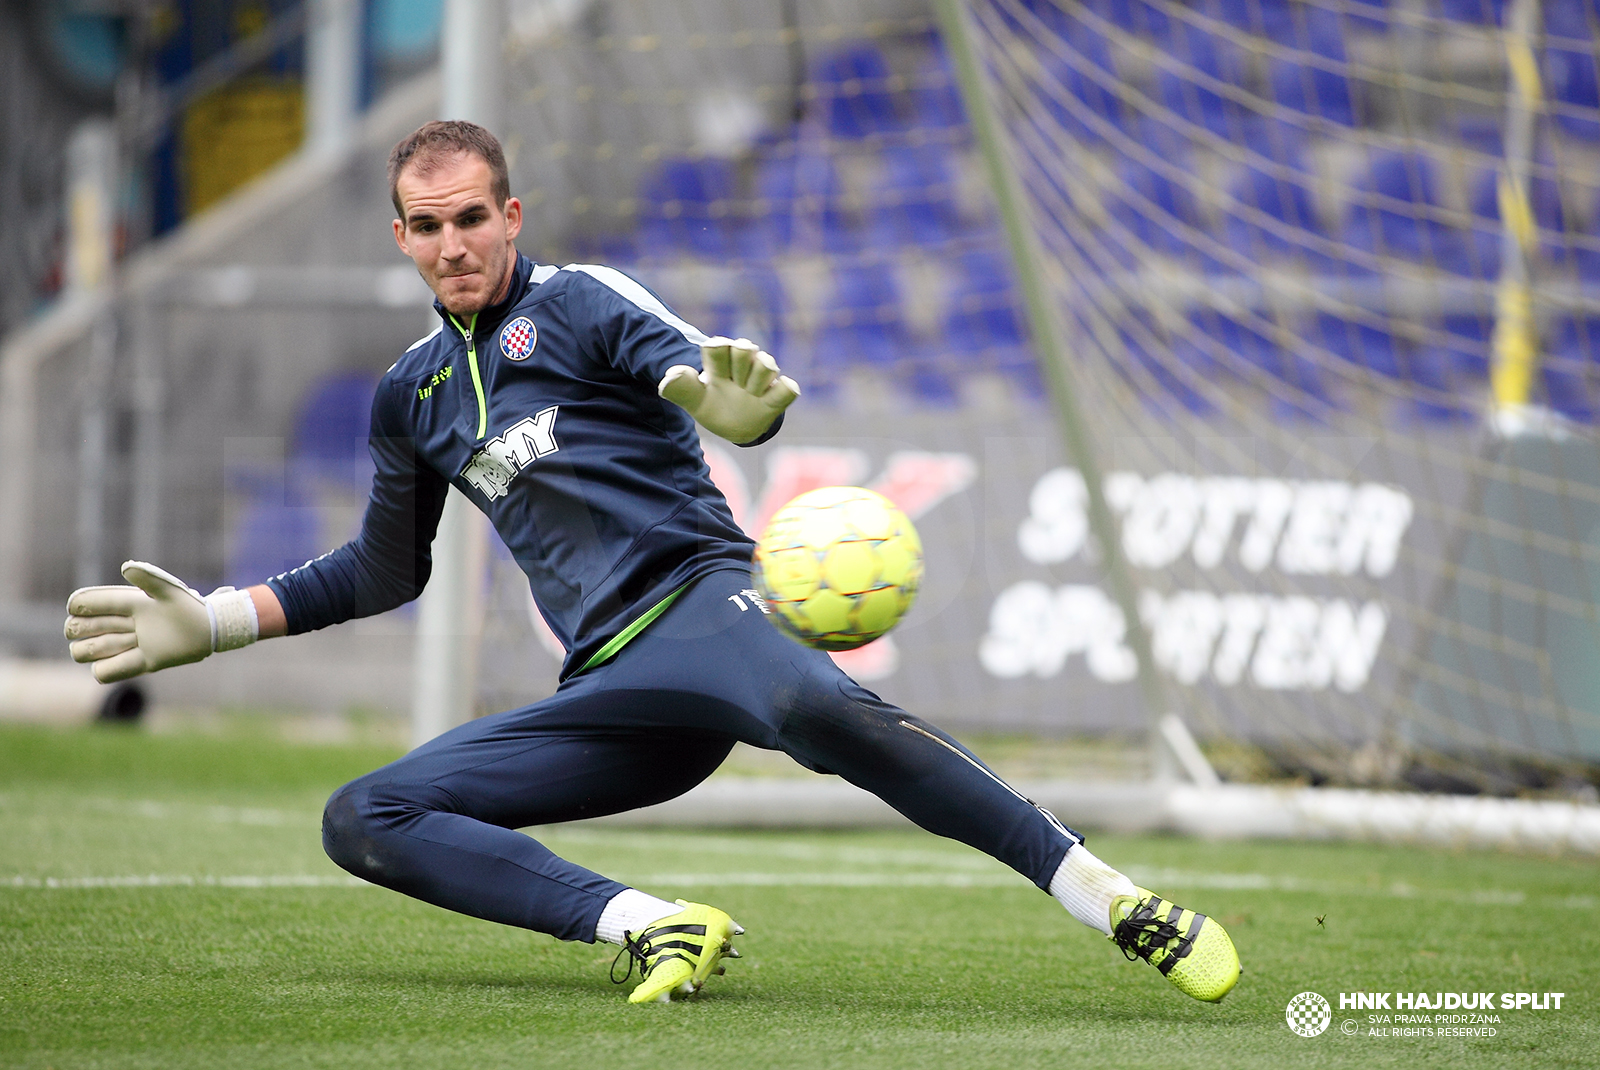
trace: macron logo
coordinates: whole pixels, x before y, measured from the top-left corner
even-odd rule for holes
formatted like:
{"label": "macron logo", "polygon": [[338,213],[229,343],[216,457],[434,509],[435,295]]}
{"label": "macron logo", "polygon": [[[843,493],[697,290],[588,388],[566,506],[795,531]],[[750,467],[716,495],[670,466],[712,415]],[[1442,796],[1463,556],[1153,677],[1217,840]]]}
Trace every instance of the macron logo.
{"label": "macron logo", "polygon": [[552,406],[529,418],[524,418],[475,454],[462,473],[462,477],[492,501],[507,493],[511,483],[521,470],[536,459],[557,451],[559,447],[552,433],[559,406]]}

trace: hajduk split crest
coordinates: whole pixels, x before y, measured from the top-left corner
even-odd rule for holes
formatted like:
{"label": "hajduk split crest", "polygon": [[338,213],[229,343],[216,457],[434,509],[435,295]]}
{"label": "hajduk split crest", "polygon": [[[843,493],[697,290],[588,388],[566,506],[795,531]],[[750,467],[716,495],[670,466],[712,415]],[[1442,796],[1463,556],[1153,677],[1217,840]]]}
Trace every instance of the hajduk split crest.
{"label": "hajduk split crest", "polygon": [[527,359],[533,352],[537,344],[537,328],[530,318],[524,316],[517,318],[506,324],[500,333],[499,342],[503,353],[510,360],[519,362]]}

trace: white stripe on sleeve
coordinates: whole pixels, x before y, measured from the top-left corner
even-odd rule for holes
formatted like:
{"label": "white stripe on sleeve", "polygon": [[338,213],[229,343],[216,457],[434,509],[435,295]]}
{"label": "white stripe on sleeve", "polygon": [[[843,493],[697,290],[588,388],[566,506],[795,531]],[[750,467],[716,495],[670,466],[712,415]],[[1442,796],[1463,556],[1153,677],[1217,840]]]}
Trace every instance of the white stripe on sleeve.
{"label": "white stripe on sleeve", "polygon": [[585,273],[605,285],[641,309],[654,315],[681,332],[688,341],[696,345],[703,345],[710,339],[692,325],[676,316],[642,285],[615,269],[601,265],[569,264],[561,270]]}
{"label": "white stripe on sleeve", "polygon": [[441,333],[443,325],[442,320],[431,332],[410,345],[405,352],[410,352],[420,347]]}

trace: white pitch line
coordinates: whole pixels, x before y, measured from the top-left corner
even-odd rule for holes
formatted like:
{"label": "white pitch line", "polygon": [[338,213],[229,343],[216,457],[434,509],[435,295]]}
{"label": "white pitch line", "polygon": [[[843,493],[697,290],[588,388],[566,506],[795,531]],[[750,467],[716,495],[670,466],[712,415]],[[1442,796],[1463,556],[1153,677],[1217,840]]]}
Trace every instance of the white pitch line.
{"label": "white pitch line", "polygon": [[36,890],[128,889],[132,888],[209,887],[255,889],[334,887],[376,887],[357,877],[342,875],[255,875],[224,876],[158,875],[143,875],[74,877],[39,877],[17,876],[0,879],[0,888]]}
{"label": "white pitch line", "polygon": [[[732,872],[624,874],[634,886],[679,887],[733,886],[841,888],[887,887],[966,888],[1026,887],[1027,881],[1008,873],[910,872]],[[1523,906],[1529,901],[1524,892],[1489,889],[1454,891],[1422,890],[1400,883],[1377,887],[1323,884],[1292,878],[1272,878],[1258,874],[1232,874],[1132,869],[1131,874],[1143,883],[1175,888],[1312,893],[1328,896],[1363,895],[1401,899],[1426,898],[1480,906]],[[0,876],[0,890],[62,890],[176,888],[269,889],[376,887],[351,875],[292,875],[236,876],[146,875],[67,877]],[[1538,898],[1571,910],[1600,910],[1600,897],[1576,895]]]}

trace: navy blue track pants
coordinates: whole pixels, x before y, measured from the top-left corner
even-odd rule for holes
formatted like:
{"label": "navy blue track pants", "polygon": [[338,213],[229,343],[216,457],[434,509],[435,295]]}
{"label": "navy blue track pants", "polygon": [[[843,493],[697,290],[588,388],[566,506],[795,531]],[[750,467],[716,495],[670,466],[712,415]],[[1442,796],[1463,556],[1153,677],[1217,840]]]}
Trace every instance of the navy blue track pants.
{"label": "navy blue track pants", "polygon": [[728,569],[703,576],[611,662],[569,679],[545,701],[465,724],[338,790],[327,804],[323,824],[324,848],[336,864],[369,881],[464,914],[588,942],[605,903],[626,886],[566,861],[516,829],[632,810],[676,797],[700,782],[722,762],[736,741],[786,752],[808,769],[833,773],[877,795],[921,827],[990,853],[1045,889],[1068,848],[1080,838],[1009,787],[949,735],[885,702],[850,679],[822,652],[805,648],[779,633],[747,595],[748,573]]}

